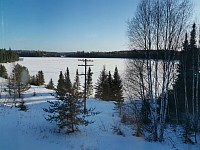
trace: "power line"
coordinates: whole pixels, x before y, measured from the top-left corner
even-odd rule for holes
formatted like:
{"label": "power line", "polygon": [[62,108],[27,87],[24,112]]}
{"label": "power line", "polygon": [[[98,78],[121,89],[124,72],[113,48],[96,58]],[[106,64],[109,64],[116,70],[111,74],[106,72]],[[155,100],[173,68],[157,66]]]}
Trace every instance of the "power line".
{"label": "power line", "polygon": [[93,62],[93,60],[83,59],[78,59],[78,61],[82,61],[85,63],[82,65],[77,65],[79,66],[83,66],[85,69],[85,73],[83,74],[78,74],[80,75],[84,75],[85,76],[85,80],[84,91],[84,113],[86,113],[86,86],[87,72],[87,66],[94,66],[92,65],[88,65],[87,62]]}

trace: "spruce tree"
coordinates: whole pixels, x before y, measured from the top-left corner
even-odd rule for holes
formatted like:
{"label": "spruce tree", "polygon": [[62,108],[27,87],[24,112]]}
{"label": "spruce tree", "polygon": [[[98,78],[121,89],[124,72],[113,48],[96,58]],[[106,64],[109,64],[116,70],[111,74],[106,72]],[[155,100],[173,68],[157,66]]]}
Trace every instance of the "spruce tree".
{"label": "spruce tree", "polygon": [[27,90],[29,86],[28,86],[30,81],[30,77],[28,69],[24,66],[19,65],[21,64],[16,64],[12,72],[11,79],[12,84],[13,82],[12,86],[13,84],[12,90],[13,88],[15,94],[15,90],[17,91],[19,99],[20,97],[21,99],[21,94],[22,92]]}
{"label": "spruce tree", "polygon": [[197,133],[199,130],[199,108],[200,100],[198,95],[199,95],[200,84],[199,83],[200,79],[199,68],[199,49],[197,49],[196,38],[196,24],[194,23],[192,27],[191,35],[190,39],[190,43],[189,48],[192,53],[192,65],[191,70],[193,71],[188,71],[191,75],[191,85],[189,89],[191,92],[189,96],[191,97],[191,105],[189,105],[189,109],[191,110],[192,117],[190,117],[191,121],[192,130],[194,133],[195,143],[197,143],[197,136],[196,138]]}
{"label": "spruce tree", "polygon": [[[193,24],[191,33],[190,34],[190,42],[188,42],[188,37],[186,32],[185,37],[185,39],[183,43],[183,48],[181,52],[181,58],[178,65],[177,76],[173,89],[173,94],[176,94],[177,100],[178,119],[183,120],[185,119],[185,114],[189,115],[193,113],[194,106],[196,102],[193,101],[196,99],[196,94],[195,92],[197,87],[193,84],[196,83],[197,77],[197,74],[199,74],[198,70],[197,66],[198,66],[198,51],[196,44],[196,26],[197,25]],[[175,115],[175,112],[174,101],[173,96],[169,99],[169,107],[171,108],[169,112],[170,118],[175,118],[174,113]],[[199,83],[198,88],[200,85]]]}
{"label": "spruce tree", "polygon": [[88,98],[91,94],[92,96],[93,91],[92,78],[92,74],[90,66],[87,73],[86,87],[86,95]]}
{"label": "spruce tree", "polygon": [[8,82],[7,86],[8,90],[8,93],[11,97],[12,91],[13,86],[14,88],[13,83],[11,79],[11,77],[8,77]]}
{"label": "spruce tree", "polygon": [[48,109],[44,109],[45,112],[49,113],[48,117],[45,119],[51,122],[54,121],[58,124],[59,130],[63,130],[67,133],[69,133],[77,131],[79,126],[82,125],[86,126],[94,122],[86,120],[86,117],[98,114],[98,112],[94,112],[94,109],[90,108],[91,109],[84,110],[83,106],[84,102],[82,98],[82,96],[80,92],[80,83],[79,79],[78,70],[76,72],[76,76],[74,82],[73,87],[69,93],[65,88],[67,86],[62,84],[65,79],[61,71],[60,74],[57,89],[57,93],[59,96],[57,101],[47,101],[50,103],[50,107]]}
{"label": "spruce tree", "polygon": [[39,71],[38,72],[38,73],[36,77],[37,82],[37,86],[38,84],[39,86],[44,84],[45,82],[44,78],[44,74],[42,70],[41,70]]}
{"label": "spruce tree", "polygon": [[30,84],[33,85],[37,85],[37,80],[35,75],[34,75],[30,77]]}
{"label": "spruce tree", "polygon": [[123,90],[122,81],[120,76],[118,72],[118,68],[116,67],[115,66],[115,71],[113,77],[113,86],[114,100],[118,102],[123,102],[123,98],[124,100],[123,95]]}
{"label": "spruce tree", "polygon": [[66,132],[64,133],[69,133],[74,132],[78,130],[78,126],[82,125],[86,126],[94,122],[92,121],[86,120],[87,115],[88,116],[98,114],[92,110],[95,110],[93,109],[86,110],[86,114],[84,114],[83,105],[83,100],[78,97],[78,96],[73,94],[73,92],[71,93],[67,93],[63,100],[51,101],[47,101],[50,103],[50,107],[48,109],[44,109],[45,112],[49,113],[48,117],[44,118],[47,120],[51,122],[54,121],[56,122],[60,130],[64,130]]}
{"label": "spruce tree", "polygon": [[81,87],[80,82],[78,70],[77,68],[76,73],[76,74],[73,85],[73,91],[75,95],[77,95],[81,94],[80,90],[81,92],[81,88],[80,85]]}
{"label": "spruce tree", "polygon": [[[188,63],[192,62],[189,60],[191,59],[189,55],[191,54],[191,52],[189,48],[189,45],[187,33],[185,35],[185,39],[183,43],[183,48],[181,52],[181,57],[180,61],[178,65],[177,71],[178,73],[177,78],[174,85],[174,91],[173,91],[176,96],[177,93],[178,103],[178,116],[176,116],[181,119],[183,114],[189,113],[188,106],[188,88],[188,81],[191,79],[187,78],[189,74],[189,72],[188,71],[192,69],[191,66],[192,65]],[[171,115],[175,114],[175,110],[176,110],[174,102],[174,98],[170,98],[172,99],[169,99],[169,106],[171,109],[172,110],[168,113],[171,113]],[[175,117],[175,116],[173,116],[170,117],[175,119]]]}
{"label": "spruce tree", "polygon": [[0,63],[14,62],[19,60],[19,58],[16,52],[11,50],[11,49],[8,50],[4,49],[0,49]]}
{"label": "spruce tree", "polygon": [[72,84],[70,78],[69,70],[67,66],[67,69],[65,73],[65,85],[66,91],[67,93],[71,93],[72,88]]}
{"label": "spruce tree", "polygon": [[117,66],[116,68],[115,66],[115,71],[113,77],[113,88],[112,86],[113,90],[113,92],[114,98],[113,96],[114,101],[117,101],[113,104],[115,104],[115,107],[118,111],[119,109],[119,114],[121,115],[123,104],[124,99],[123,96],[123,90],[122,81],[118,72]]}
{"label": "spruce tree", "polygon": [[196,40],[196,24],[194,23],[192,27],[192,30],[190,36],[190,43],[189,47],[190,49],[195,51],[197,47]]}
{"label": "spruce tree", "polygon": [[108,74],[106,78],[103,82],[102,87],[103,90],[102,95],[102,99],[104,100],[111,101],[112,99],[111,94],[110,96],[111,90],[111,88],[108,81]]}
{"label": "spruce tree", "polygon": [[100,74],[99,78],[95,87],[96,91],[95,92],[95,98],[101,99],[103,100],[116,101],[121,103],[122,101],[123,103],[123,95],[122,82],[118,72],[118,70],[116,66],[113,78],[110,71],[109,72],[107,75],[104,65],[104,67]]}
{"label": "spruce tree", "polygon": [[106,83],[105,81],[107,88],[106,86],[106,90],[108,97],[107,99],[110,100],[114,100],[114,92],[113,85],[114,87],[113,78],[110,71],[109,70],[108,76],[106,80]]}
{"label": "spruce tree", "polygon": [[52,89],[53,91],[54,87],[54,84],[52,78],[51,78],[47,86],[45,87],[48,89]]}
{"label": "spruce tree", "polygon": [[63,75],[61,70],[60,73],[58,81],[56,90],[57,96],[59,100],[63,100],[66,93],[66,89],[64,76]]}
{"label": "spruce tree", "polygon": [[22,96],[20,103],[19,101],[19,105],[17,106],[19,109],[19,111],[27,111],[28,109],[28,108],[25,104],[25,102]]}
{"label": "spruce tree", "polygon": [[1,64],[0,67],[0,77],[7,79],[8,78],[8,74],[6,69],[4,65]]}
{"label": "spruce tree", "polygon": [[103,69],[100,73],[99,79],[97,81],[97,85],[96,83],[95,90],[96,90],[95,93],[95,98],[99,99],[106,100],[105,97],[106,99],[107,95],[105,92],[106,86],[108,86],[107,77],[107,75],[106,70],[104,65],[103,68]]}
{"label": "spruce tree", "polygon": [[[190,113],[192,113],[194,108],[192,106],[197,104],[194,102],[196,98],[196,92],[195,92],[197,87],[196,86],[194,83],[196,83],[197,77],[197,75],[199,79],[200,76],[198,74],[199,74],[198,61],[198,56],[199,50],[197,49],[196,38],[196,27],[195,22],[192,27],[192,30],[190,34],[190,43],[189,43],[187,52],[185,57],[187,58],[185,62],[184,61],[186,67],[184,71],[185,71],[186,79],[187,92],[188,108]],[[199,83],[198,88],[200,85]],[[192,104],[193,103],[195,104]]]}
{"label": "spruce tree", "polygon": [[[190,42],[189,44],[187,37],[187,33],[185,36],[185,40],[183,44],[183,49],[181,53],[181,58],[179,63],[177,72],[178,72],[177,78],[174,85],[173,90],[171,93],[176,95],[177,101],[177,107],[176,109],[174,105],[174,101],[173,97],[169,98],[169,106],[170,110],[168,111],[169,113],[170,118],[175,118],[176,110],[178,111],[176,116],[183,124],[185,132],[184,135],[185,140],[189,140],[188,139],[192,130],[195,131],[195,135],[198,128],[198,121],[197,119],[199,115],[199,104],[200,100],[198,95],[199,95],[200,84],[200,80],[199,67],[198,69],[199,63],[199,50],[197,49],[196,42],[196,26],[197,25],[193,24],[191,33],[190,34]],[[196,137],[195,140],[196,142]]]}

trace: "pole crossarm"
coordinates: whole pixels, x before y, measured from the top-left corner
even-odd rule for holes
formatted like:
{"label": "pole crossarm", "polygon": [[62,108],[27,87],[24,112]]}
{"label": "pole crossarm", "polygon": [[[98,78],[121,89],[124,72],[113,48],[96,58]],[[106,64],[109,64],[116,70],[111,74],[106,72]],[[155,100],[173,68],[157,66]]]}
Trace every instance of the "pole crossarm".
{"label": "pole crossarm", "polygon": [[95,66],[93,65],[77,65],[80,66]]}
{"label": "pole crossarm", "polygon": [[[79,76],[84,75],[86,75],[82,73],[83,74],[78,74]],[[89,74],[85,74],[87,75],[89,75]],[[92,72],[91,74],[93,74]]]}
{"label": "pole crossarm", "polygon": [[78,61],[82,61],[85,62],[85,61],[89,62],[93,62],[93,60],[85,59],[78,59]]}

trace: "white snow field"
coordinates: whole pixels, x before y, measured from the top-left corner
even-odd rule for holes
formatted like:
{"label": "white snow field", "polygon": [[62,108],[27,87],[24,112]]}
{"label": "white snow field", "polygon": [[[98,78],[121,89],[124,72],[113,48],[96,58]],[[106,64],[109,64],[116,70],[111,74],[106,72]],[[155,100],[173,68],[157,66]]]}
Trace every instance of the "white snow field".
{"label": "white snow field", "polygon": [[[26,112],[17,110],[19,108],[11,107],[11,103],[6,99],[7,93],[2,92],[6,84],[6,80],[0,78],[1,95],[0,104],[0,150],[172,150],[170,149],[179,150],[200,150],[200,144],[192,145],[183,144],[180,137],[176,135],[176,133],[170,130],[165,134],[166,141],[162,143],[145,141],[143,137],[137,137],[133,136],[133,130],[129,127],[120,123],[120,119],[113,109],[114,105],[113,102],[108,102],[92,99],[87,99],[87,107],[95,107],[96,111],[100,111],[101,113],[95,116],[88,118],[96,121],[92,124],[87,126],[81,126],[79,131],[75,133],[66,135],[67,134],[57,133],[57,127],[55,123],[51,123],[45,120],[47,113],[43,111],[43,108],[48,108],[49,104],[46,102],[55,100],[54,91],[45,89],[43,86],[33,86],[27,91],[23,93],[25,104],[28,108]],[[73,74],[75,74],[75,70],[81,62],[78,62],[78,58],[24,58],[24,61],[18,62],[27,67],[31,75],[36,74],[38,70],[43,70],[47,84],[51,76],[56,84],[57,82],[60,69],[65,72],[67,65],[70,70],[71,79],[73,82]],[[99,73],[102,69],[105,63],[107,70],[114,71],[114,67],[117,65],[120,73],[122,74],[124,69],[124,59],[95,59],[93,65],[94,65],[93,70],[94,74],[93,78],[93,82],[95,82],[99,75]],[[112,127],[117,125],[122,131],[124,135],[118,135],[114,133]],[[6,64],[6,68],[11,72],[12,64]],[[84,70],[83,68],[79,68],[80,72]],[[32,96],[34,92],[36,92],[36,96]]]}
{"label": "white snow field", "polygon": [[[84,126],[80,127],[80,131],[72,134],[67,135],[56,132],[57,127],[55,123],[47,122],[44,118],[47,114],[43,110],[43,108],[47,108],[49,105],[46,100],[55,100],[54,96],[51,95],[55,92],[54,91],[48,90],[43,87],[32,86],[28,91],[24,93],[24,99],[28,109],[26,112],[17,110],[18,108],[7,106],[4,98],[1,99],[0,116],[0,149],[3,150],[72,150],[111,150],[131,150],[135,149],[140,150],[146,150],[144,149],[153,150],[158,149],[167,150],[172,149],[172,146],[166,143],[162,144],[158,143],[152,143],[142,140],[144,139],[132,136],[132,130],[124,125],[120,124],[119,121],[118,115],[114,112],[113,107],[114,107],[112,102],[108,102],[91,99],[87,99],[87,107],[95,107],[96,111],[100,111],[101,113],[95,116],[88,118],[96,121],[94,123],[86,127]],[[112,129],[113,125],[119,125],[124,134],[123,136],[115,134]],[[36,92],[36,96],[32,96],[34,91]],[[4,97],[4,93],[2,93],[2,97]],[[191,145],[190,149],[194,147]]]}
{"label": "white snow field", "polygon": [[[108,102],[92,99],[87,99],[87,107],[95,107],[96,111],[100,111],[101,113],[95,116],[88,118],[94,120],[95,122],[88,126],[82,126],[78,132],[66,135],[67,134],[57,133],[57,127],[55,123],[50,123],[43,118],[48,115],[43,111],[43,108],[47,108],[50,104],[46,102],[48,101],[55,100],[54,91],[48,90],[43,87],[32,86],[28,91],[24,93],[24,99],[25,103],[28,108],[26,112],[17,110],[18,108],[8,106],[5,100],[5,93],[0,93],[2,94],[2,98],[0,102],[0,150],[135,150],[169,150],[173,149],[180,150],[200,150],[200,144],[194,145],[187,145],[182,143],[181,140],[174,137],[174,133],[169,132],[167,136],[173,139],[178,139],[175,143],[168,140],[163,143],[159,143],[149,142],[145,141],[143,137],[136,137],[132,136],[133,130],[132,132],[131,128],[124,125],[119,122],[119,118],[113,109],[113,102]],[[114,133],[112,127],[117,125],[122,131],[124,135],[118,135]],[[36,96],[33,96],[34,91],[36,92]],[[6,80],[1,79],[2,82]]]}
{"label": "white snow field", "polygon": [[[60,71],[65,72],[68,66],[69,69],[71,81],[73,82],[75,77],[76,69],[78,69],[80,74],[85,72],[84,71],[84,67],[82,66],[77,66],[85,63],[81,61],[77,61],[82,58],[71,58],[51,57],[25,57],[24,56],[23,61],[19,61],[12,64],[10,63],[6,63],[5,66],[10,74],[14,65],[14,64],[18,63],[28,68],[30,75],[35,75],[41,69],[44,73],[45,81],[47,85],[50,80],[51,77],[53,81],[56,85],[57,84],[58,79]],[[117,65],[118,69],[118,70],[121,75],[123,74],[125,67],[125,59],[116,59],[96,58],[91,58],[89,59],[94,61],[92,62],[88,62],[89,65],[94,65],[90,67],[93,73],[93,83],[95,84],[99,76],[100,72],[103,68],[103,65],[105,65],[107,71],[111,71],[112,75],[114,72],[114,70]],[[81,81],[83,81],[84,77],[80,75]]]}

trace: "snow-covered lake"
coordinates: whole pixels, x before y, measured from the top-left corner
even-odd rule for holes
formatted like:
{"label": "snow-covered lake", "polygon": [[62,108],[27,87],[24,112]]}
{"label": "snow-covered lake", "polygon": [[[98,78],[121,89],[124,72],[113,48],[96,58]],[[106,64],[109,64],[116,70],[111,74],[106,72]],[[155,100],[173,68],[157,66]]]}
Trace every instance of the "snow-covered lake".
{"label": "snow-covered lake", "polygon": [[[61,71],[65,72],[67,67],[69,68],[70,76],[72,82],[74,81],[75,73],[76,73],[76,69],[78,69],[80,74],[85,72],[84,71],[84,67],[82,66],[77,66],[85,63],[81,61],[77,61],[80,59],[78,58],[67,58],[49,57],[25,57],[24,56],[23,61],[16,62],[28,68],[30,75],[35,75],[41,69],[44,73],[45,81],[46,85],[50,80],[52,77],[54,84],[57,84],[58,79],[60,71]],[[95,84],[100,74],[100,72],[103,68],[103,65],[105,65],[107,71],[111,71],[112,75],[116,66],[117,66],[120,74],[123,75],[123,73],[125,69],[125,59],[119,59],[101,58],[95,58],[90,60],[93,60],[93,62],[88,62],[88,65],[94,65],[90,67],[93,73],[93,84]],[[11,64],[7,64],[9,63],[5,64],[5,65],[9,73],[11,72],[12,68],[15,65]],[[83,84],[83,81],[84,77],[80,75],[81,80],[81,84]]]}

